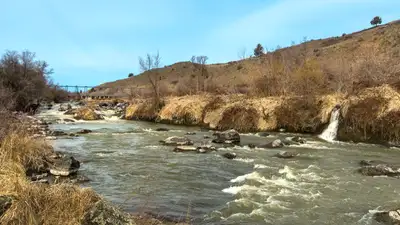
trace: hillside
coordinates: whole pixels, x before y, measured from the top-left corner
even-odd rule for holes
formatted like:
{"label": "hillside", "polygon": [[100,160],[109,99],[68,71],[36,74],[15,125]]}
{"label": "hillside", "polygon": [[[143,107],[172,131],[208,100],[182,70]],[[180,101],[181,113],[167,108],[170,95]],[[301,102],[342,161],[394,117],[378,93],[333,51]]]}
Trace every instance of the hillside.
{"label": "hillside", "polygon": [[[317,90],[325,93],[338,92],[348,93],[359,87],[369,87],[386,83],[399,85],[400,66],[398,62],[400,58],[400,19],[387,24],[353,33],[325,39],[313,40],[289,47],[276,50],[259,57],[253,57],[242,60],[227,63],[206,65],[204,76],[199,76],[201,71],[197,65],[190,62],[181,62],[143,73],[136,76],[99,85],[92,90],[92,95],[114,95],[130,97],[139,96],[148,96],[152,90],[148,78],[148,73],[157,73],[160,79],[159,88],[162,95],[178,95],[195,94],[198,75],[204,85],[204,91],[222,94],[243,93],[251,93],[255,92],[262,93],[268,96],[291,94],[309,94]],[[304,89],[310,90],[305,93]]]}

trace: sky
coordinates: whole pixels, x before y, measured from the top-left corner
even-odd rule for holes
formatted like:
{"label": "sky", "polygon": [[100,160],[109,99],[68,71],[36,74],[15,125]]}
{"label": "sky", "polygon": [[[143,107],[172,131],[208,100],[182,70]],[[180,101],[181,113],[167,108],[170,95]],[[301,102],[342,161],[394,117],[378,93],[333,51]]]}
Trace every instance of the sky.
{"label": "sky", "polygon": [[208,63],[226,62],[239,59],[238,52],[246,49],[247,55],[251,54],[258,42],[268,49],[287,46],[293,41],[298,44],[303,38],[314,39],[336,36],[370,27],[370,21],[375,16],[381,16],[384,23],[400,19],[400,0],[145,0],[58,0],[0,0],[2,23],[0,29],[0,53],[9,50],[29,50],[36,53],[38,59],[47,61],[54,70],[53,81],[61,85],[86,85],[91,86],[128,77],[129,73],[139,74],[138,57],[159,51],[163,66],[190,59],[192,55],[205,55],[209,58]]}

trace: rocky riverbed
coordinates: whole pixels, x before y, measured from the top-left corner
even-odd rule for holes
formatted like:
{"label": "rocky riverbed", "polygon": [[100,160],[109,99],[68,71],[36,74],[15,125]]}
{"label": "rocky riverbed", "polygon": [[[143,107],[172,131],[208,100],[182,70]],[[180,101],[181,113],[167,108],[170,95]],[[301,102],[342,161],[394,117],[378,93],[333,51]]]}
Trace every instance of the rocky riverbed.
{"label": "rocky riverbed", "polygon": [[81,170],[91,180],[84,184],[92,187],[109,200],[121,206],[128,212],[150,212],[172,220],[183,220],[189,212],[193,224],[285,224],[290,221],[300,224],[378,224],[378,221],[390,221],[397,216],[392,210],[396,209],[400,203],[396,200],[398,195],[398,169],[394,159],[399,156],[399,149],[367,144],[355,144],[339,142],[326,142],[315,136],[268,132],[258,133],[239,133],[234,130],[218,132],[192,127],[173,126],[117,119],[124,117],[100,108],[93,110],[103,118],[97,121],[88,121],[73,119],[74,115],[65,115],[55,105],[52,110],[44,110],[38,117],[53,123],[49,125],[51,132],[59,132],[64,135],[53,138],[52,142],[56,150],[72,154],[74,158],[81,159]]}

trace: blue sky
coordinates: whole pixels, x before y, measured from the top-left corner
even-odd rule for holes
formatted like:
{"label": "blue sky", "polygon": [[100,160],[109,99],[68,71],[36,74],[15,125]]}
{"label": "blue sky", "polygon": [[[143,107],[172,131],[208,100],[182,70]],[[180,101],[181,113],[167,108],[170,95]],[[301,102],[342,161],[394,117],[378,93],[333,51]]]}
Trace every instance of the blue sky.
{"label": "blue sky", "polygon": [[246,48],[249,55],[257,43],[272,48],[290,45],[291,41],[300,42],[305,35],[310,39],[322,38],[367,28],[372,17],[376,15],[380,15],[385,23],[400,18],[400,0],[394,0],[145,0],[70,0],[66,1],[46,0],[0,0],[2,21],[0,39],[0,51],[27,49],[37,53],[38,58],[46,60],[55,71],[52,77],[55,83],[75,85],[97,85],[104,82],[125,78],[131,72],[139,74],[138,57],[159,50],[163,65],[168,65],[178,61],[188,61],[192,55],[207,55],[210,63],[238,60],[238,50]]}

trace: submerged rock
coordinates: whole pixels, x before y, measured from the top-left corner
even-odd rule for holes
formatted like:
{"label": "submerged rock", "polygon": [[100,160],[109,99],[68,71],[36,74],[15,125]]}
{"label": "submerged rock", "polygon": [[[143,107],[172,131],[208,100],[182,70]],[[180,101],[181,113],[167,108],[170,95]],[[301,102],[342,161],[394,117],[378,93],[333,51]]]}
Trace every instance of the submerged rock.
{"label": "submerged rock", "polygon": [[299,136],[294,136],[296,137],[292,137],[291,140],[291,141],[301,144],[305,144],[306,142],[307,141],[303,138]]}
{"label": "submerged rock", "polygon": [[374,215],[376,221],[389,225],[400,225],[400,209],[396,209],[398,210],[393,210],[385,212],[379,212]]}
{"label": "submerged rock", "polygon": [[183,146],[193,145],[193,141],[186,137],[182,137],[174,136],[173,137],[169,137],[164,140],[162,140],[159,142],[165,145],[168,145]]}
{"label": "submerged rock", "polygon": [[393,165],[383,161],[377,160],[361,160],[359,164],[362,166],[358,171],[362,174],[368,176],[386,176],[395,177],[400,176],[400,166],[398,165]]}
{"label": "submerged rock", "polygon": [[210,144],[204,144],[198,147],[197,148],[197,152],[200,153],[207,153],[212,151],[216,151],[217,150],[216,147]]}
{"label": "submerged rock", "polygon": [[269,133],[265,132],[260,132],[256,134],[261,137],[266,137],[270,135]]}
{"label": "submerged rock", "polygon": [[177,152],[191,152],[189,151],[196,152],[197,150],[198,149],[194,146],[178,146],[172,151]]}
{"label": "submerged rock", "polygon": [[58,111],[66,111],[72,109],[72,106],[71,105],[67,103],[68,104],[61,104],[59,107]]}
{"label": "submerged rock", "polygon": [[398,168],[393,168],[388,165],[382,164],[378,164],[380,165],[372,166],[367,166],[361,167],[358,171],[362,174],[368,176],[388,176],[393,177],[400,176],[400,169]]}
{"label": "submerged rock", "polygon": [[50,166],[50,170],[49,171],[52,175],[59,176],[67,176],[71,175],[76,174],[78,170],[80,167],[80,162],[75,159],[75,158],[71,156],[70,158],[64,157],[57,159],[54,161],[53,165]]}
{"label": "submerged rock", "polygon": [[187,132],[186,135],[196,135],[196,133],[194,132]]}
{"label": "submerged rock", "polygon": [[231,153],[230,152],[222,154],[222,156],[228,159],[233,159],[237,157],[236,153]]}
{"label": "submerged rock", "polygon": [[83,129],[79,131],[78,130],[77,134],[85,134],[92,133],[92,130],[87,129]]}
{"label": "submerged rock", "polygon": [[284,146],[283,142],[281,141],[283,140],[277,139],[267,144],[261,145],[258,147],[265,148],[280,148]]}
{"label": "submerged rock", "polygon": [[75,120],[66,118],[62,120],[65,122],[73,123],[76,122]]}
{"label": "submerged rock", "polygon": [[155,131],[164,132],[169,131],[169,129],[165,128],[158,128],[156,129],[155,130]]}
{"label": "submerged rock", "polygon": [[276,154],[275,157],[286,159],[292,158],[298,155],[298,153],[294,152],[288,152],[284,151],[286,152],[281,152]]}
{"label": "submerged rock", "polygon": [[58,136],[66,136],[69,134],[63,131],[55,130],[53,131],[49,131],[48,135],[51,136],[57,137]]}
{"label": "submerged rock", "polygon": [[126,213],[114,206],[104,200],[99,200],[92,208],[92,209],[85,214],[83,220],[82,225],[132,225],[136,224],[128,213]]}
{"label": "submerged rock", "polygon": [[[75,115],[73,114],[77,113],[78,109],[71,109],[67,110],[64,114],[65,115]],[[66,119],[63,120],[66,121]]]}
{"label": "submerged rock", "polygon": [[240,143],[240,137],[239,133],[235,130],[231,129],[233,130],[230,130],[222,132],[217,132],[212,135],[216,136],[216,138],[212,141],[215,143],[228,143],[226,144],[235,143]]}

